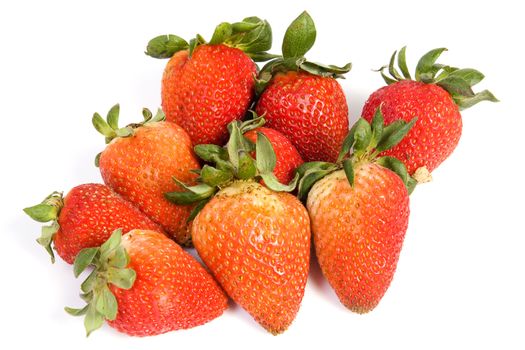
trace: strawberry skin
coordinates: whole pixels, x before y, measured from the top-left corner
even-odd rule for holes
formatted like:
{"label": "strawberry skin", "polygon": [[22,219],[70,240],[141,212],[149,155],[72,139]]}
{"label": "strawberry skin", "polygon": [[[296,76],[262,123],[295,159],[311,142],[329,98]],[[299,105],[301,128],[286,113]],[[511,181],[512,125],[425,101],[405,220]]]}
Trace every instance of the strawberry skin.
{"label": "strawberry skin", "polygon": [[229,296],[249,313],[265,328],[276,335],[286,330],[295,317],[303,296],[309,268],[310,244],[310,227],[308,213],[296,197],[284,192],[274,192],[256,182],[250,181],[237,181],[217,193],[195,218],[192,227],[193,242],[200,256]]}
{"label": "strawberry skin", "polygon": [[99,166],[104,182],[116,192],[131,202],[154,221],[162,226],[179,244],[188,244],[190,237],[189,230],[186,223],[191,211],[191,206],[183,206],[172,204],[165,199],[163,193],[181,189],[172,180],[173,175],[190,183],[195,180],[196,175],[188,171],[200,168],[199,161],[195,158],[189,136],[182,128],[172,122],[156,122],[135,128],[133,136],[113,139],[99,157]]}
{"label": "strawberry skin", "polygon": [[284,184],[290,183],[294,177],[295,173],[295,169],[303,163],[303,160],[296,148],[293,145],[288,138],[278,131],[270,128],[262,127],[246,132],[244,136],[251,141],[255,143],[257,139],[257,132],[263,133],[269,140],[274,150],[277,161],[273,172],[279,181]]}
{"label": "strawberry skin", "polygon": [[233,120],[242,118],[249,107],[254,95],[254,91],[256,68],[255,63],[243,51],[222,44],[216,45],[206,45],[197,46],[190,59],[187,50],[176,52],[166,66],[162,81],[162,106],[168,120],[177,123],[188,132],[194,144],[224,144],[228,135],[227,124]]}
{"label": "strawberry skin", "polygon": [[344,138],[348,132],[348,106],[342,88],[334,78],[318,76],[304,72],[289,71],[285,73],[277,73],[262,94],[256,106],[257,115],[263,115],[267,122],[266,126],[277,130],[284,134],[295,146],[305,161],[312,161],[316,160],[332,162],[336,160]]}
{"label": "strawberry skin", "polygon": [[132,287],[127,290],[109,285],[118,302],[118,312],[115,321],[109,321],[109,325],[124,333],[134,336],[148,336],[160,334],[170,331],[189,328],[201,325],[221,315],[227,307],[227,298],[209,273],[192,257],[174,242],[158,232],[143,230],[134,230],[122,236],[122,244],[129,255],[130,261],[128,267],[133,269],[136,273],[136,279]]}
{"label": "strawberry skin", "polygon": [[54,237],[54,246],[59,256],[68,263],[72,264],[78,252],[84,248],[98,246],[107,240],[113,231],[120,228],[125,232],[135,229],[148,229],[163,232],[162,228],[151,220],[144,214],[105,185],[97,184],[84,184],[74,188],[64,197],[64,205],[58,217],[59,228]]}
{"label": "strawberry skin", "polygon": [[400,119],[408,121],[414,117],[418,117],[416,124],[402,141],[395,147],[382,153],[382,155],[393,156],[404,162],[409,173],[413,174],[418,168],[425,167],[431,172],[436,168],[451,154],[458,144],[462,130],[462,120],[458,106],[447,91],[438,85],[408,80],[403,80],[381,88],[372,94],[366,102],[362,112],[362,117],[371,122],[375,111],[381,104],[386,125]]}
{"label": "strawberry skin", "polygon": [[362,313],[370,311],[379,303],[389,286],[394,274],[408,224],[409,210],[409,200],[407,190],[400,177],[390,170],[373,163],[365,163],[356,166],[354,184],[351,188],[343,170],[336,171],[317,182],[312,188],[308,196],[307,205],[311,220],[316,254],[323,273],[343,304],[352,311]]}

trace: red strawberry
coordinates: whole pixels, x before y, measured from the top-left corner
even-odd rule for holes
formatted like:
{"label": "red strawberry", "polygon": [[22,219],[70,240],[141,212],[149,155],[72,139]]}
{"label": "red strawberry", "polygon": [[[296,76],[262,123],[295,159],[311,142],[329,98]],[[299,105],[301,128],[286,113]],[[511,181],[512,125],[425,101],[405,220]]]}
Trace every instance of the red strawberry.
{"label": "red strawberry", "polygon": [[[236,122],[231,122],[231,137],[225,149],[212,145],[196,146],[196,152],[203,155],[203,159],[209,161],[214,159],[215,167],[208,165],[202,168],[199,185],[187,187],[187,193],[174,192],[167,195],[170,199],[179,204],[201,201],[198,207],[204,207],[194,219],[192,225],[192,238],[197,251],[229,296],[249,313],[268,331],[277,334],[287,329],[297,314],[303,295],[309,267],[310,243],[310,228],[308,214],[298,199],[285,191],[293,190],[297,179],[289,186],[279,184],[273,172],[276,160],[270,141],[263,133],[259,133],[256,142],[256,161],[250,156],[250,144],[246,143]],[[260,184],[262,179],[268,188]]]}
{"label": "red strawberry", "polygon": [[321,160],[326,161],[335,161],[344,138],[348,132],[348,108],[345,96],[341,87],[335,79],[350,71],[351,63],[341,68],[332,65],[327,66],[307,61],[303,56],[312,46],[315,40],[316,33],[314,24],[308,13],[304,12],[289,26],[283,42],[283,58],[279,58],[269,62],[262,70],[260,74],[260,85],[266,86],[259,99],[256,106],[256,114],[263,115],[267,121],[267,126],[283,133],[295,146],[305,161]]}
{"label": "red strawberry", "polygon": [[107,241],[100,247],[87,248],[81,251],[75,260],[74,271],[76,278],[90,265],[94,265],[94,270],[82,285],[82,297],[88,305],[81,309],[66,308],[67,312],[76,316],[85,314],[85,327],[88,335],[101,326],[106,319],[110,326],[121,332],[134,336],[148,336],[160,334],[175,330],[191,328],[206,323],[221,315],[227,307],[227,298],[213,279],[198,262],[174,242],[158,232],[145,230],[133,230],[123,236],[120,230],[116,230]]}
{"label": "red strawberry", "polygon": [[[258,132],[264,134],[270,142],[274,150],[276,157],[276,163],[274,171],[273,171],[276,177],[279,182],[287,184],[291,182],[295,175],[295,169],[303,163],[302,159],[296,148],[293,145],[283,134],[276,130],[265,127],[260,127],[244,133],[245,137],[254,143],[256,142]],[[255,156],[254,152],[251,156]]]}
{"label": "red strawberry", "polygon": [[[378,90],[371,95],[364,106],[362,114],[363,118],[371,120],[376,109],[381,105],[386,124],[390,124],[398,120],[403,120],[407,121],[417,116],[418,121],[407,137],[396,146],[383,154],[396,157],[405,163],[409,173],[416,177],[434,170],[451,154],[458,144],[461,135],[462,125],[460,110],[468,108],[481,101],[486,100],[494,102],[498,100],[487,90],[475,94],[472,90],[472,86],[480,82],[484,77],[481,73],[473,69],[461,69],[440,65],[435,63],[440,54],[447,49],[442,48],[431,50],[420,59],[416,69],[415,81],[411,78],[406,64],[405,53],[405,46],[400,51],[398,57],[398,63],[403,76],[394,67],[395,52],[390,62],[389,68],[392,78],[387,77],[382,71],[386,66],[381,68],[381,73],[388,85]],[[422,169],[416,174],[417,169]]]}
{"label": "red strawberry", "polygon": [[104,182],[115,191],[138,207],[143,212],[154,221],[159,224],[180,244],[188,244],[190,240],[190,235],[187,223],[192,208],[187,206],[179,206],[167,201],[162,194],[166,192],[180,189],[172,180],[173,175],[189,182],[194,181],[196,175],[189,171],[200,168],[199,163],[193,152],[189,136],[183,129],[174,123],[163,121],[164,116],[161,110],[153,118],[150,111],[144,110],[145,121],[140,124],[132,124],[127,127],[119,129],[117,125],[118,105],[109,112],[107,123],[96,113],[92,121],[99,132],[106,136],[107,146],[97,159]]}
{"label": "red strawberry", "polygon": [[218,26],[210,42],[206,43],[200,35],[188,43],[183,39],[174,35],[165,35],[154,38],[148,43],[147,54],[156,58],[171,58],[166,67],[162,81],[162,105],[168,121],[176,122],[188,132],[194,144],[223,144],[227,139],[228,134],[226,127],[229,122],[243,118],[254,98],[256,66],[253,60],[263,60],[274,56],[261,52],[271,48],[271,29],[268,23],[256,17],[251,17],[235,24],[223,23]]}
{"label": "red strawberry", "polygon": [[40,204],[23,210],[36,221],[43,222],[52,221],[51,225],[43,227],[41,236],[37,241],[47,249],[54,263],[54,255],[51,246],[53,242],[58,254],[67,263],[72,264],[79,251],[88,247],[98,246],[107,240],[113,231],[120,228],[125,232],[135,229],[149,229],[163,232],[162,228],[108,187],[100,184],[85,184],[74,187],[64,198],[60,192],[54,192]]}
{"label": "red strawberry", "polygon": [[[415,121],[408,124],[400,123],[393,127],[383,129],[383,120],[379,111],[370,126],[363,118],[353,127],[345,142],[337,164],[317,162],[306,163],[297,170],[302,176],[299,186],[299,194],[303,197],[307,195],[307,207],[311,220],[316,254],[323,273],[343,304],[354,312],[363,313],[370,311],[379,303],[389,286],[394,274],[408,224],[409,210],[409,200],[407,186],[409,177],[403,164],[397,159],[390,157],[375,158],[376,153],[396,144],[408,131]],[[347,153],[353,144],[353,152],[347,159]]]}

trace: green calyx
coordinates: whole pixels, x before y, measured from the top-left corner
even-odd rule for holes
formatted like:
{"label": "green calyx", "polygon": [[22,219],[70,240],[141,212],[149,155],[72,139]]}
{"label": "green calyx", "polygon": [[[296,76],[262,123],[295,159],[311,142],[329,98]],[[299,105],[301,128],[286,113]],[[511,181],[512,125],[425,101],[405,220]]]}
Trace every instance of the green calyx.
{"label": "green calyx", "polygon": [[[415,76],[415,80],[430,84],[436,84],[449,92],[455,103],[463,110],[472,106],[482,101],[498,102],[498,99],[488,90],[484,90],[478,93],[474,93],[472,87],[484,79],[484,75],[480,72],[474,69],[468,68],[461,69],[441,64],[435,63],[442,53],[448,49],[444,48],[438,48],[430,51],[421,57],[416,67]],[[394,52],[391,58],[388,66],[383,66],[378,70],[388,85],[403,80],[412,80],[406,62],[406,47],[404,47],[398,52]],[[383,71],[387,69],[390,77]],[[396,60],[399,71],[395,67]]]}
{"label": "green calyx", "polygon": [[[267,137],[258,131],[255,144],[243,136],[245,132],[252,130],[264,124],[264,118],[255,116],[255,118],[244,122],[234,121],[227,126],[231,136],[228,142],[224,147],[211,144],[198,145],[194,147],[195,153],[206,163],[198,173],[197,185],[189,186],[174,178],[174,181],[185,191],[165,193],[165,197],[170,201],[176,204],[187,205],[197,203],[188,220],[190,222],[218,190],[228,186],[235,180],[252,180],[257,181],[264,180],[267,187],[275,191],[283,191],[290,192],[295,188],[298,180],[298,175],[288,184],[281,184],[273,173],[277,161],[273,147]],[[250,155],[255,152],[255,159]]]}
{"label": "green calyx", "polygon": [[352,65],[349,63],[341,67],[333,65],[327,65],[307,60],[304,56],[314,45],[316,37],[316,30],[314,22],[310,15],[305,10],[288,27],[283,40],[282,49],[282,57],[279,57],[267,63],[262,69],[259,75],[258,84],[260,85],[268,83],[272,76],[277,72],[294,71],[304,71],[319,76],[337,78],[344,78],[344,74],[351,70]]}
{"label": "green calyx", "polygon": [[75,260],[74,265],[74,274],[77,278],[88,266],[92,266],[93,270],[81,285],[81,292],[80,296],[87,304],[82,308],[74,308],[66,307],[65,311],[74,316],[78,316],[85,315],[84,324],[87,336],[103,325],[104,320],[115,320],[118,312],[118,304],[114,294],[110,291],[109,284],[124,289],[130,289],[133,285],[136,278],[136,274],[134,270],[127,267],[129,263],[129,256],[125,248],[121,245],[122,235],[122,230],[117,228],[106,242],[99,247],[86,248],[80,251]]}
{"label": "green calyx", "polygon": [[23,209],[26,214],[30,216],[34,220],[43,223],[51,222],[50,225],[42,226],[41,235],[36,241],[42,246],[43,246],[50,256],[52,264],[55,262],[55,258],[52,246],[53,239],[60,226],[58,222],[58,217],[64,205],[63,197],[63,193],[55,191],[44,199],[41,203],[34,206]]}
{"label": "green calyx", "polygon": [[[143,121],[139,123],[133,123],[121,128],[118,125],[120,109],[119,104],[115,104],[109,111],[105,121],[98,113],[94,113],[92,120],[93,125],[97,131],[105,137],[106,144],[110,143],[113,139],[120,137],[129,137],[133,135],[136,128],[153,123],[159,122],[165,120],[165,116],[160,107],[154,117],[152,113],[149,109],[143,108],[142,115],[143,113]],[[98,168],[101,153],[98,153],[95,159],[95,164]]]}
{"label": "green calyx", "polygon": [[232,23],[224,22],[216,27],[214,32],[210,41],[208,42],[199,34],[188,42],[178,36],[170,34],[156,37],[149,41],[145,53],[152,57],[162,59],[171,57],[177,52],[183,50],[189,50],[190,56],[198,45],[207,44],[213,45],[222,44],[242,50],[255,61],[265,61],[280,56],[271,54],[267,52],[271,47],[272,43],[272,32],[270,24],[268,22],[257,17],[248,17],[239,22]]}
{"label": "green calyx", "polygon": [[376,111],[371,123],[361,118],[354,124],[344,141],[336,163],[322,162],[310,162],[302,164],[297,170],[300,179],[298,185],[298,198],[305,200],[311,188],[318,180],[335,171],[343,169],[350,185],[354,186],[354,170],[359,164],[367,162],[373,162],[394,171],[403,181],[410,194],[415,186],[415,182],[409,175],[404,164],[396,158],[387,156],[379,157],[380,153],[397,145],[406,135],[415,123],[418,118],[413,118],[409,123],[399,120],[385,126],[380,106]]}

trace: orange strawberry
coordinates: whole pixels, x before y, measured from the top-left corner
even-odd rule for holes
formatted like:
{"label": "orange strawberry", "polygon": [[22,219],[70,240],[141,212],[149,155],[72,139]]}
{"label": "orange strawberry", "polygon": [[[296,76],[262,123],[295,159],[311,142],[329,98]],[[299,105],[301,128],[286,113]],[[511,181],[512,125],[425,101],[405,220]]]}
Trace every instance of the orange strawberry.
{"label": "orange strawberry", "polygon": [[303,12],[289,27],[284,37],[282,49],[282,56],[267,63],[260,72],[257,88],[261,94],[255,107],[258,114],[263,115],[267,121],[267,126],[284,134],[297,149],[305,161],[335,161],[344,139],[348,131],[348,106],[343,90],[335,78],[340,78],[352,68],[350,63],[342,67],[321,64],[307,61],[304,55],[308,52],[315,42],[316,32],[314,22],[307,12]]}
{"label": "orange strawberry", "polygon": [[188,244],[190,240],[190,235],[187,223],[192,207],[175,205],[164,198],[163,193],[180,189],[172,180],[172,175],[189,182],[193,181],[196,176],[190,170],[199,169],[199,163],[193,152],[189,136],[182,128],[173,123],[164,121],[164,114],[160,110],[154,118],[149,110],[144,109],[144,121],[139,124],[132,124],[123,128],[118,128],[118,118],[119,109],[118,104],[109,111],[107,122],[97,114],[93,115],[93,122],[98,131],[104,135],[108,144],[105,150],[96,157],[104,182],[116,192],[131,202],[154,221],[159,224],[180,244]]}
{"label": "orange strawberry", "polygon": [[224,22],[217,26],[212,38],[208,43],[199,35],[189,43],[175,35],[162,35],[151,40],[148,44],[146,54],[156,58],[170,58],[163,75],[162,84],[162,106],[168,121],[176,122],[188,132],[194,144],[223,144],[227,139],[228,133],[226,127],[229,122],[243,118],[253,100],[254,94],[255,77],[257,68],[254,61],[266,60],[276,56],[263,52],[271,48],[272,36],[270,24],[256,17],[250,17],[233,24]]}
{"label": "orange strawberry", "polygon": [[370,122],[376,109],[381,105],[386,125],[399,120],[408,121],[414,117],[418,117],[417,123],[404,140],[391,150],[385,151],[383,155],[390,155],[396,157],[404,162],[410,174],[415,176],[420,181],[425,181],[425,177],[436,168],[451,154],[458,144],[462,130],[462,120],[460,111],[470,107],[483,100],[498,101],[488,89],[478,93],[473,92],[472,87],[484,79],[484,75],[475,69],[460,69],[435,63],[445,48],[431,50],[420,59],[416,69],[415,80],[412,79],[408,70],[405,57],[405,46],[399,51],[398,62],[403,77],[394,66],[396,52],[392,55],[388,69],[392,77],[386,76],[383,72],[386,66],[380,69],[382,76],[388,85],[377,90],[368,99],[363,109],[362,116]]}
{"label": "orange strawberry", "polygon": [[[415,123],[415,119],[408,124],[402,122],[383,128],[383,118],[379,108],[371,124],[361,118],[354,126],[346,139],[337,164],[318,162],[306,163],[297,170],[302,176],[299,185],[299,194],[303,197],[307,195],[307,207],[311,220],[316,254],[323,273],[335,291],[341,302],[352,311],[363,313],[370,311],[379,303],[389,286],[394,274],[408,224],[409,210],[409,200],[407,188],[409,177],[403,163],[394,158],[388,157],[375,158],[378,153],[397,144]],[[353,145],[353,154],[347,155]]]}
{"label": "orange strawberry", "polygon": [[[252,144],[243,138],[237,122],[230,123],[231,137],[225,148],[213,145],[201,145],[196,147],[196,151],[204,160],[214,162],[216,166],[205,165],[201,170],[198,186],[187,186],[187,193],[176,192],[167,194],[168,198],[178,204],[200,201],[197,207],[202,209],[193,220],[192,229],[193,242],[200,256],[230,297],[252,315],[254,319],[270,332],[277,334],[286,330],[297,314],[303,295],[309,267],[310,241],[310,226],[308,214],[298,199],[287,192],[294,189],[297,178],[288,186],[280,184],[273,173],[276,161],[270,140],[262,133],[258,133],[255,150],[256,161],[250,156]],[[267,187],[260,184],[262,179]]]}
{"label": "orange strawberry", "polygon": [[103,325],[104,320],[108,320],[109,325],[121,332],[134,336],[148,336],[160,334],[175,330],[191,328],[206,323],[221,315],[227,307],[227,298],[213,279],[199,263],[174,242],[161,233],[145,230],[133,230],[123,236],[120,230],[116,230],[106,242],[99,247],[86,248],[79,253],[74,263],[74,271],[76,278],[90,265],[95,267],[81,286],[82,292],[81,297],[88,304],[81,309],[66,308],[67,312],[76,316],[85,315],[85,327],[88,335]]}
{"label": "orange strawberry", "polygon": [[54,254],[51,246],[53,242],[58,254],[67,263],[72,264],[79,251],[88,247],[98,246],[107,240],[113,231],[120,228],[125,232],[135,229],[149,229],[163,232],[162,228],[108,187],[101,184],[85,184],[74,187],[64,198],[60,192],[54,192],[38,205],[23,209],[29,216],[39,222],[52,222],[50,226],[43,226],[42,231],[42,236],[37,240],[50,254],[52,262],[54,262]]}

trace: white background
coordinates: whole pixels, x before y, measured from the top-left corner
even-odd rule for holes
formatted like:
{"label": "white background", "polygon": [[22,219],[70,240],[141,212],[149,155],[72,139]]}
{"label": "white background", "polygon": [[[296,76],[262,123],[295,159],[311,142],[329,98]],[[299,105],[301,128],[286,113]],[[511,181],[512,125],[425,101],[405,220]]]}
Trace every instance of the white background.
{"label": "white background", "polygon": [[[359,349],[525,348],[525,266],[523,158],[523,48],[521,11],[504,1],[491,2],[425,1],[376,3],[371,1],[351,2],[310,1],[216,2],[148,1],[138,5],[131,2],[85,1],[3,1],[0,7],[0,99],[2,124],[1,143],[1,227],[0,346],[91,349],[104,347],[165,349],[210,346],[236,348],[290,348],[295,345],[330,346]],[[477,68],[487,76],[478,89],[490,88],[502,102],[495,104],[484,102],[463,113],[463,136],[455,152],[434,174],[434,182],[419,187],[411,198],[411,218],[396,276],[378,308],[366,315],[353,314],[341,305],[313,263],[301,310],[288,331],[276,337],[268,334],[239,307],[233,306],[221,317],[204,326],[154,337],[138,339],[123,335],[106,326],[86,340],[81,319],[67,315],[62,307],[81,305],[71,268],[60,260],[52,267],[45,253],[35,242],[40,227],[23,214],[22,208],[36,203],[55,189],[67,191],[77,184],[102,181],[92,159],[103,147],[103,140],[90,124],[93,111],[104,113],[116,102],[122,103],[122,124],[138,120],[143,105],[155,109],[160,105],[160,78],[166,61],[151,59],[142,53],[149,38],[171,32],[189,39],[198,32],[209,39],[216,24],[254,15],[270,20],[274,31],[274,52],[278,52],[286,25],[306,8],[318,25],[317,43],[307,57],[317,61],[342,65],[350,59],[355,67],[341,83],[347,95],[351,119],[355,121],[368,95],[383,84],[378,74],[370,70],[387,63],[392,51],[408,44],[408,60],[412,70],[421,55],[434,47],[449,47],[439,61],[457,66]]]}

